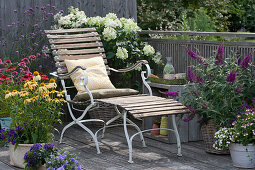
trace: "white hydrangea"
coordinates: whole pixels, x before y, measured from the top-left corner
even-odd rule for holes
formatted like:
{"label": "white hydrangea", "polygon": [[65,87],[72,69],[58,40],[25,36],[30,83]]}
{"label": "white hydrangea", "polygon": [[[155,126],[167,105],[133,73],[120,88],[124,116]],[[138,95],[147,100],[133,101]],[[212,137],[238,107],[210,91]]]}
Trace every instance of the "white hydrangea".
{"label": "white hydrangea", "polygon": [[95,17],[93,17],[87,18],[87,24],[90,26],[99,26],[104,25],[104,21],[105,19],[99,16]]}
{"label": "white hydrangea", "polygon": [[128,19],[122,18],[119,20],[122,22],[123,26],[124,30],[123,28],[124,32],[125,32],[129,34],[129,33],[134,32],[141,31],[141,29],[137,24],[136,22],[135,24],[133,17],[132,19]]}
{"label": "white hydrangea", "polygon": [[117,36],[116,31],[115,29],[110,27],[106,27],[105,29],[104,27],[103,33],[103,37],[106,41],[110,41],[111,40],[116,39]]}
{"label": "white hydrangea", "polygon": [[118,47],[116,55],[117,58],[124,60],[128,58],[128,52],[125,48],[121,47]]}
{"label": "white hydrangea", "polygon": [[104,17],[106,18],[113,19],[111,20],[116,20],[118,18],[116,14],[114,13],[109,13]]}
{"label": "white hydrangea", "polygon": [[109,18],[105,18],[104,23],[105,27],[110,27],[114,28],[118,27],[122,27],[122,25],[120,21],[119,20],[119,19],[114,20]]}
{"label": "white hydrangea", "polygon": [[159,65],[164,63],[162,61],[162,56],[160,52],[156,52],[155,56],[152,57],[152,59],[155,63]]}
{"label": "white hydrangea", "polygon": [[154,54],[155,53],[155,49],[150,45],[145,45],[143,49],[144,55],[149,56]]}

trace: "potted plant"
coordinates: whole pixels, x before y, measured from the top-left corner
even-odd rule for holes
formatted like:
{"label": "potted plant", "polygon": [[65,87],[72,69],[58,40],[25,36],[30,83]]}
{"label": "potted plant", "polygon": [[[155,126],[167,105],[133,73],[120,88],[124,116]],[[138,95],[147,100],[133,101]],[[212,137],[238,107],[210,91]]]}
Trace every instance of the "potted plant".
{"label": "potted plant", "polygon": [[153,122],[152,129],[156,129],[157,130],[151,130],[151,135],[160,135],[160,129],[159,131],[160,125],[160,121],[161,123],[160,119],[156,118],[153,120]]}
{"label": "potted plant", "polygon": [[[39,143],[47,143],[52,141],[53,137],[52,132],[56,123],[61,123],[60,117],[61,113],[61,104],[66,101],[62,98],[64,92],[58,91],[55,90],[56,86],[55,79],[50,79],[47,83],[46,80],[42,80],[44,74],[40,75],[37,71],[31,76],[33,80],[26,80],[21,90],[6,91],[5,96],[6,100],[10,103],[9,108],[10,115],[12,119],[12,125],[17,127],[21,127],[22,131],[13,137],[12,141],[16,141],[10,145],[10,150],[11,164],[19,167],[24,168],[23,157],[15,158],[19,155],[24,155],[26,151],[30,148],[32,144]],[[10,140],[5,140],[5,142],[10,142]],[[20,148],[25,147],[24,150]],[[23,153],[18,153],[20,151]]]}
{"label": "potted plant", "polygon": [[238,114],[236,120],[232,123],[232,127],[230,128],[222,128],[218,131],[215,134],[216,142],[215,140],[214,148],[218,150],[229,148],[234,167],[245,168],[255,168],[255,112],[251,110],[246,110],[246,112],[242,114]]}
{"label": "potted plant", "polygon": [[31,65],[36,60],[36,56],[32,55],[27,58],[23,58],[20,62],[14,62],[14,64],[11,60],[7,60],[3,61],[0,58],[0,102],[1,108],[0,108],[1,128],[9,129],[11,121],[9,109],[9,102],[5,100],[5,91],[9,90],[10,91],[15,90],[19,90],[23,87],[22,82],[23,82],[27,79],[31,78],[32,73],[31,73],[29,69]]}
{"label": "potted plant", "polygon": [[202,135],[206,145],[206,151],[213,153],[221,153],[215,149],[212,146],[214,142],[214,133],[221,127],[230,127],[231,122],[235,120],[235,114],[240,108],[241,102],[251,103],[253,98],[255,95],[255,80],[253,76],[255,73],[254,69],[252,69],[253,65],[251,61],[252,57],[252,53],[243,58],[242,57],[233,55],[228,58],[224,58],[224,50],[223,45],[219,45],[216,56],[205,58],[188,49],[188,53],[198,64],[191,67],[188,71],[189,82],[186,86],[187,91],[184,95],[184,103],[191,112],[188,116],[183,119],[187,122],[195,116],[199,116],[199,121],[202,126]]}
{"label": "potted plant", "polygon": [[53,143],[44,144],[44,145],[43,145],[39,143],[35,144],[25,153],[24,158],[26,166],[25,165],[25,170],[35,170],[35,169],[39,170],[54,169],[64,170],[65,169],[76,169],[80,170],[82,166],[81,165],[78,160],[78,157],[74,154],[69,153],[71,152],[56,149]]}

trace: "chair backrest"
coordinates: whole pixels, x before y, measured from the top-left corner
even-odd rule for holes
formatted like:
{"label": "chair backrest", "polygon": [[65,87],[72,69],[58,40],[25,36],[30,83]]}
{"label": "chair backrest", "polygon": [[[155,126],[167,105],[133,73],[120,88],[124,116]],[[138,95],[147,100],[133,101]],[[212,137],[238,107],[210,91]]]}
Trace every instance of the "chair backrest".
{"label": "chair backrest", "polygon": [[[78,29],[73,29],[45,30],[45,32],[49,40],[50,46],[53,51],[54,60],[56,61],[57,72],[58,74],[67,73],[67,69],[65,64],[64,61],[66,59],[72,60],[85,59],[101,56],[104,60],[106,67],[108,69],[106,57],[102,42],[95,28],[80,28]],[[109,76],[110,72],[107,70],[108,74]],[[65,77],[68,78],[70,77]]]}

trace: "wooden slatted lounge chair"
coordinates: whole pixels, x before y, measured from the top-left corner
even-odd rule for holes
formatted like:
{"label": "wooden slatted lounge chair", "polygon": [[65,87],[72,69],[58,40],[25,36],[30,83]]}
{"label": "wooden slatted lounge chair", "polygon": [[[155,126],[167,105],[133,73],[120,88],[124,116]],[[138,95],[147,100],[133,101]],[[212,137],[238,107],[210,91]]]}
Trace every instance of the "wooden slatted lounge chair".
{"label": "wooden slatted lounge chair", "polygon": [[[113,121],[119,118],[123,119],[124,132],[128,144],[129,152],[129,162],[132,163],[132,141],[135,136],[139,134],[143,145],[145,147],[144,139],[142,133],[150,130],[145,130],[141,131],[137,125],[127,118],[127,114],[131,115],[135,118],[139,118],[139,119],[152,116],[169,115],[172,117],[173,129],[166,129],[174,132],[177,140],[178,156],[181,156],[181,144],[175,120],[175,115],[189,112],[184,105],[173,100],[160,97],[152,96],[152,92],[150,87],[146,81],[149,77],[151,72],[147,61],[137,61],[132,67],[125,69],[120,69],[118,70],[108,67],[103,45],[98,34],[94,28],[84,28],[80,29],[49,30],[45,30],[56,62],[57,72],[51,74],[61,79],[61,83],[63,87],[67,92],[65,94],[66,100],[68,101],[67,106],[73,121],[64,127],[61,134],[60,141],[61,143],[65,130],[75,124],[79,125],[91,135],[96,145],[97,152],[100,153],[97,137],[99,131],[102,131],[102,138],[106,128],[115,126],[117,125],[110,125]],[[94,91],[87,88],[88,81],[89,81],[86,69],[80,66],[75,67],[73,70],[68,72],[64,60],[68,59],[73,60],[93,58],[98,56],[102,57],[106,66],[108,75],[112,71],[120,73],[130,71],[143,64],[146,66],[147,70],[141,72],[142,81],[149,92],[149,95],[143,94],[132,95],[122,94],[105,97],[103,94],[99,95],[95,95]],[[99,107],[103,104],[113,105],[118,115],[105,123],[105,126],[94,133],[86,126],[83,123],[91,121],[99,121],[103,122],[102,120],[94,119],[89,119],[83,120],[83,119],[87,112],[95,107]],[[65,81],[67,79],[81,68],[85,76],[79,79],[80,84],[85,87],[87,98],[89,100],[79,101],[73,101],[68,93],[67,89],[74,87],[67,87]],[[85,110],[82,110],[82,115],[77,118],[74,115],[72,109],[75,109],[75,104],[81,104],[83,103],[88,104]],[[137,129],[137,133],[130,137],[127,129],[127,125],[133,126]]]}

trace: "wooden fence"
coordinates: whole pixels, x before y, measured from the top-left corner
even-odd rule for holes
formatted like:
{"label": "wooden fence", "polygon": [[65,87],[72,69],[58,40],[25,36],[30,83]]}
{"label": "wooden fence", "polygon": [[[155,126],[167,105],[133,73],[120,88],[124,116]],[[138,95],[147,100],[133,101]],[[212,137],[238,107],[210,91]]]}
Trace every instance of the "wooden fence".
{"label": "wooden fence", "polygon": [[[173,39],[167,38],[169,39],[163,38],[145,38],[144,40],[153,46],[156,50],[160,51],[163,57],[164,64],[166,61],[166,57],[173,57],[173,65],[177,73],[187,73],[187,68],[192,65],[197,63],[193,59],[187,55],[186,47],[198,53],[202,56],[207,57],[211,56],[215,54],[219,45],[223,43],[224,47],[224,52],[225,56],[233,56],[233,52],[243,57],[254,51],[255,47],[255,42],[242,42],[220,41],[212,41],[196,40],[192,40],[195,36],[207,36],[226,37],[230,37],[255,38],[255,33],[228,33],[206,32],[195,32],[173,31],[145,31],[145,30],[140,33],[141,34],[158,35],[171,36],[175,35],[190,36],[191,40],[179,40]],[[252,60],[254,63],[254,54],[253,54]],[[151,36],[154,37],[156,36]]]}

